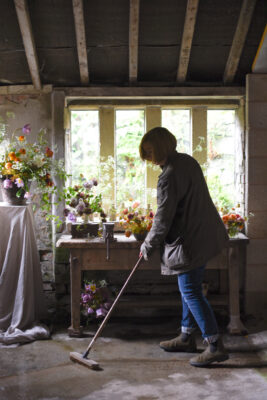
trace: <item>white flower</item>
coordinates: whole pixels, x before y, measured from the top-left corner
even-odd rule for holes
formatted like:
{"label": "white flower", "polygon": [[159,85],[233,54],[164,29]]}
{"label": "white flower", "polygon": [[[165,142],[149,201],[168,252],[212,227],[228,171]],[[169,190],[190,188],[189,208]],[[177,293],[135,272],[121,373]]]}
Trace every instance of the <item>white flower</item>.
{"label": "white flower", "polygon": [[33,164],[39,168],[43,166],[45,161],[43,161],[43,156],[41,155],[35,155],[33,160]]}

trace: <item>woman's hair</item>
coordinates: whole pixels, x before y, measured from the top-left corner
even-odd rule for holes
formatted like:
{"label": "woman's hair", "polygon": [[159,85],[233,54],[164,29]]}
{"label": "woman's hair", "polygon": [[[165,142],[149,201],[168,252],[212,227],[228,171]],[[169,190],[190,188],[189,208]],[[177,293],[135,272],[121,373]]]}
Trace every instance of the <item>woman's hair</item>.
{"label": "woman's hair", "polygon": [[175,136],[167,129],[162,127],[155,127],[147,132],[143,137],[141,141],[139,146],[139,150],[140,156],[142,160],[147,160],[147,156],[145,151],[143,147],[144,143],[148,143],[152,146],[153,150],[152,163],[158,163],[163,160],[167,158],[169,155],[175,151],[177,143]]}

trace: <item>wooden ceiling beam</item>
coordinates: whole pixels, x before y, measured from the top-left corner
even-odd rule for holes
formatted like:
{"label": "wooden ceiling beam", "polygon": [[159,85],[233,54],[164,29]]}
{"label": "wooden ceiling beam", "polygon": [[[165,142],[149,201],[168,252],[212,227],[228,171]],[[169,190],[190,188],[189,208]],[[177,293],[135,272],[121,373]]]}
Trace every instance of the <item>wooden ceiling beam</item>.
{"label": "wooden ceiling beam", "polygon": [[129,27],[129,82],[134,84],[137,80],[138,72],[138,49],[139,27],[139,16],[140,0],[130,0],[130,4]]}
{"label": "wooden ceiling beam", "polygon": [[27,0],[14,0],[15,7],[19,24],[25,51],[28,64],[32,81],[35,89],[40,90],[42,88],[39,71],[39,66],[34,37],[33,34],[30,17],[29,13]]}
{"label": "wooden ceiling beam", "polygon": [[72,0],[73,8],[74,20],[75,24],[76,40],[78,56],[80,73],[81,85],[85,85],[89,84],[89,76],[88,63],[86,43],[85,27],[84,16],[83,4],[83,0]]}
{"label": "wooden ceiling beam", "polygon": [[251,21],[254,10],[257,0],[243,0],[243,2],[240,13],[236,29],[234,36],[233,41],[225,68],[223,79],[224,84],[228,84],[233,82],[240,60],[244,45]]}
{"label": "wooden ceiling beam", "polygon": [[187,0],[187,6],[183,33],[181,46],[179,59],[179,63],[177,73],[177,77],[176,79],[179,84],[185,82],[187,74],[190,56],[191,51],[192,43],[195,27],[198,8],[199,0]]}

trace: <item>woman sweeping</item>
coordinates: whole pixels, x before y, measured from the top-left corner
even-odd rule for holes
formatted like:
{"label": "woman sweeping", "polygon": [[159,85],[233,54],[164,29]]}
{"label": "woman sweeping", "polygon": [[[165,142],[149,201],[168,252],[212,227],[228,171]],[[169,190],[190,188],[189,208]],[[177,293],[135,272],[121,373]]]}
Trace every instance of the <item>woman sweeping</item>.
{"label": "woman sweeping", "polygon": [[152,227],[141,247],[141,253],[146,261],[149,258],[154,249],[160,246],[162,251],[161,273],[165,275],[176,274],[178,278],[178,284],[182,300],[182,311],[181,332],[179,336],[167,341],[161,342],[159,346],[166,351],[193,352],[197,349],[193,333],[198,326],[201,331],[202,335],[208,346],[205,351],[194,357],[190,360],[190,364],[197,367],[203,367],[215,362],[221,362],[229,358],[218,332],[218,326],[212,309],[202,292],[202,283],[206,263],[224,248],[228,240],[228,236],[222,221],[212,201],[200,166],[193,157],[176,151],[177,142],[175,136],[165,128],[157,127],[145,133],[139,148],[141,158],[161,166],[162,172],[158,178],[157,191],[157,210]]}

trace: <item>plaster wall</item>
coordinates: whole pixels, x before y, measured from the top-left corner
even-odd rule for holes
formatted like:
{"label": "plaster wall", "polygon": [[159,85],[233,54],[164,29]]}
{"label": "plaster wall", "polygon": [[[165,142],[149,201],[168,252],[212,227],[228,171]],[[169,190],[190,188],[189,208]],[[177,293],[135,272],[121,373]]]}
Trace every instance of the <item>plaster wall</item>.
{"label": "plaster wall", "polygon": [[247,126],[246,131],[247,145],[246,186],[247,210],[255,215],[249,219],[247,230],[250,241],[247,252],[246,289],[246,313],[255,315],[260,313],[264,318],[264,312],[267,308],[267,98],[267,74],[250,74],[247,76],[246,89],[246,116]]}

